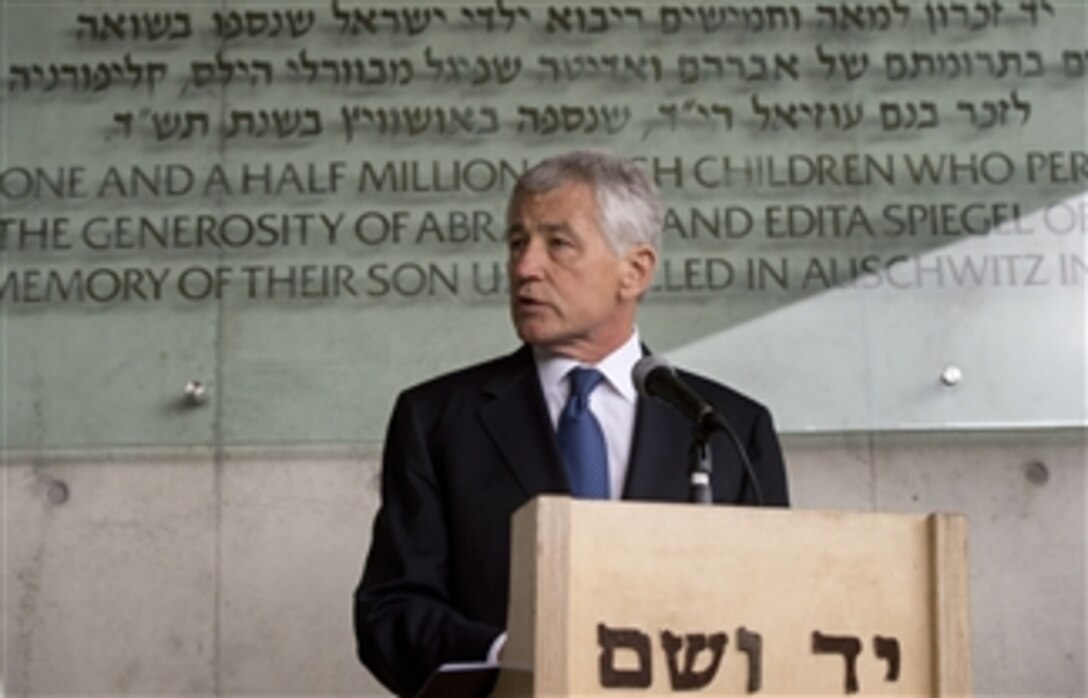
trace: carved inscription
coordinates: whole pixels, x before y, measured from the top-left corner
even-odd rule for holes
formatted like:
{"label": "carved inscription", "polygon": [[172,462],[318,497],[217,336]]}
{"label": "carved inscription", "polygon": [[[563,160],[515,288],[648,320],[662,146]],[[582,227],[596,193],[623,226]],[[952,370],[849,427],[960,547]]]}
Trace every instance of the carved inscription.
{"label": "carved inscription", "polygon": [[[674,692],[714,691],[713,683],[721,668],[729,641],[728,635],[724,631],[679,633],[665,628],[659,633],[658,647],[667,671],[667,687]],[[663,679],[654,676],[653,637],[640,628],[612,626],[600,622],[597,627],[598,663],[598,681],[602,688],[648,689]],[[837,655],[842,659],[843,675],[843,695],[859,693],[858,663],[863,651],[863,641],[856,636],[825,633],[817,630],[812,632],[811,651],[814,659],[825,655]],[[744,690],[749,694],[761,693],[764,684],[763,651],[763,635],[742,626],[736,630],[737,652],[744,655],[747,679]],[[873,638],[873,655],[886,664],[884,683],[899,682],[902,658],[898,638],[876,634]]]}

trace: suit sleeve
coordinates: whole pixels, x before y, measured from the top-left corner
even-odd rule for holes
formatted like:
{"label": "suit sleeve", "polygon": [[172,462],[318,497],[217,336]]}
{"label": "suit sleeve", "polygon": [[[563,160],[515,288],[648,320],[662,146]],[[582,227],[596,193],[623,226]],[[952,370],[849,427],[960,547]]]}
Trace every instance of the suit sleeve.
{"label": "suit sleeve", "polygon": [[354,596],[354,622],[358,657],[388,689],[403,695],[416,693],[430,674],[442,663],[453,661],[478,661],[486,659],[490,645],[503,629],[468,620],[450,604],[448,556],[449,549],[445,497],[434,454],[421,423],[420,410],[404,394],[398,399],[387,433],[382,466],[382,504],[374,523],[373,536],[362,579]]}
{"label": "suit sleeve", "polygon": [[[763,497],[763,504],[767,506],[789,506],[789,499],[787,477],[781,447],[773,423],[772,416],[766,408],[760,407],[752,426],[747,445],[747,451]],[[746,481],[741,501],[755,503],[756,497],[750,481]]]}

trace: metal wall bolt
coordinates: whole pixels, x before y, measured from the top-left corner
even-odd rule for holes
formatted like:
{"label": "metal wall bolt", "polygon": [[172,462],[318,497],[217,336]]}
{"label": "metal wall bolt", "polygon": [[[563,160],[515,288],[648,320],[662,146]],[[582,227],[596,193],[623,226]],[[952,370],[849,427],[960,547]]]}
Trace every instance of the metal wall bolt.
{"label": "metal wall bolt", "polygon": [[957,365],[951,364],[944,368],[940,375],[940,380],[942,384],[949,387],[953,387],[957,385],[962,381],[963,375],[962,370]]}
{"label": "metal wall bolt", "polygon": [[206,402],[208,396],[206,386],[199,381],[191,380],[186,383],[183,393],[190,404],[195,405],[200,405]]}

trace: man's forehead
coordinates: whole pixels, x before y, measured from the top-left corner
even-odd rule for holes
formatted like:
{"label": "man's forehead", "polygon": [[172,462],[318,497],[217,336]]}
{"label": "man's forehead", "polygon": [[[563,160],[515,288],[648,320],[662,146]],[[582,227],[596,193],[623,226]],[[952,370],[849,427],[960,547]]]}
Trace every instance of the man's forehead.
{"label": "man's forehead", "polygon": [[507,210],[508,224],[513,225],[526,217],[532,217],[540,221],[540,225],[550,224],[554,226],[567,224],[568,219],[580,215],[595,215],[597,211],[597,202],[592,189],[586,184],[579,182],[572,182],[548,190],[537,192],[522,192],[512,199]]}
{"label": "man's forehead", "polygon": [[[566,220],[551,220],[543,219],[536,222],[532,227],[533,230],[546,234],[551,233],[568,232],[572,230],[572,226]],[[506,230],[508,234],[526,232],[528,228],[521,219],[514,219],[509,221]]]}

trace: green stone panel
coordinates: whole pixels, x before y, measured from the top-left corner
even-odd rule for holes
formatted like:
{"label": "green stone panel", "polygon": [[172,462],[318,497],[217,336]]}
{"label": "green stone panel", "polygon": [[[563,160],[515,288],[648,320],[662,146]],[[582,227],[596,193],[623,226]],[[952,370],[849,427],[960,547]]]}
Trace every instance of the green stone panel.
{"label": "green stone panel", "polygon": [[[744,388],[770,404],[785,431],[1085,425],[1086,211],[1085,81],[1088,71],[1085,8],[1081,2],[670,3],[414,2],[175,3],[0,1],[0,277],[1,447],[15,450],[142,445],[329,443],[379,440],[396,390],[433,374],[516,346],[506,319],[502,235],[505,198],[516,175],[541,156],[575,147],[603,147],[640,159],[658,182],[669,208],[661,270],[639,324],[647,341],[679,362]],[[946,390],[934,381],[952,365],[963,370],[963,385]],[[185,397],[190,380],[204,386],[203,403]]]}

